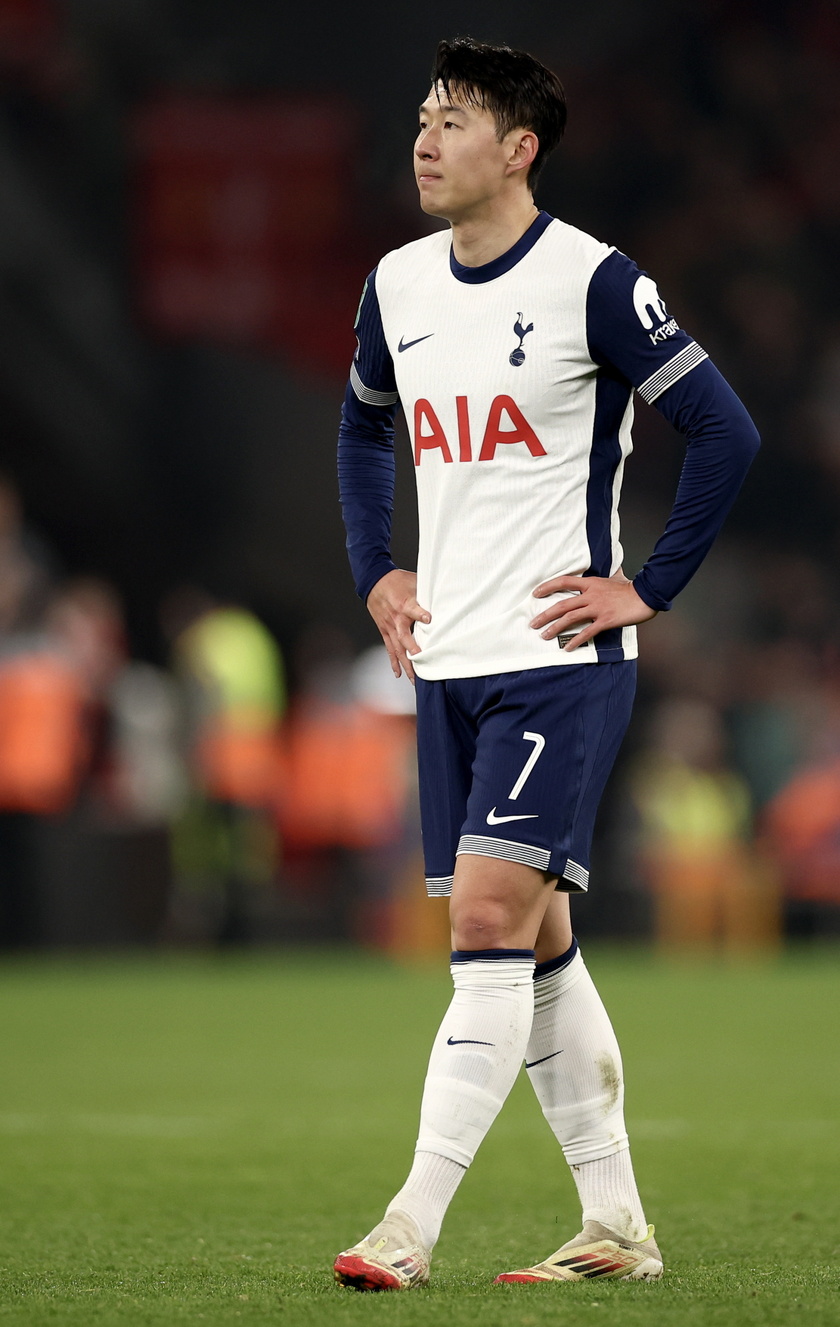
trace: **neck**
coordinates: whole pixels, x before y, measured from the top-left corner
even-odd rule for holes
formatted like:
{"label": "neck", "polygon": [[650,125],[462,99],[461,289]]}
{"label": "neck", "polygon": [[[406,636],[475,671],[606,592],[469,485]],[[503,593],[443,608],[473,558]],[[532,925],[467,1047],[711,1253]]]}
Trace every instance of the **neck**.
{"label": "neck", "polygon": [[516,198],[505,208],[499,208],[498,204],[484,215],[474,215],[450,220],[454,255],[457,261],[464,266],[477,267],[492,261],[508,251],[530,227],[540,212],[529,192],[526,197]]}

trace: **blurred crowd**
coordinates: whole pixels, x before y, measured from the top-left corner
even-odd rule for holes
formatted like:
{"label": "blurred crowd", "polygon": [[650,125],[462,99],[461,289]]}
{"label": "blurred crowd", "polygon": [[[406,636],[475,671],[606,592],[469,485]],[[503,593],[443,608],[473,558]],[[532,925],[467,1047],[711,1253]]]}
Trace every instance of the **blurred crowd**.
{"label": "blurred crowd", "polygon": [[[673,311],[721,365],[757,420],[764,447],[722,540],[674,613],[642,631],[641,690],[631,754],[621,771],[625,845],[614,859],[614,876],[651,899],[651,924],[665,944],[766,945],[774,935],[814,936],[840,930],[840,589],[832,570],[839,551],[837,458],[840,453],[840,325],[837,321],[840,128],[840,8],[827,0],[761,5],[740,1],[698,6],[659,43],[655,68],[626,61],[626,48],[582,79],[567,144],[566,183],[607,233],[655,273]],[[631,569],[643,559],[663,520],[674,482],[673,438],[649,410],[638,418]]]}
{"label": "blurred crowd", "polygon": [[[411,688],[395,682],[346,577],[333,483],[334,433],[355,292],[380,251],[420,233],[410,163],[413,106],[438,32],[377,0],[367,3],[379,43],[346,50],[339,7],[316,15],[317,40],[294,47],[271,0],[209,6],[0,0],[0,338],[0,676],[0,945],[352,938],[402,951],[446,944],[444,906],[424,903],[414,782]],[[626,251],[655,276],[672,312],[718,362],[757,421],[764,446],[719,543],[676,607],[642,628],[638,708],[597,829],[592,896],[577,905],[582,930],[656,936],[663,947],[752,950],[840,932],[840,525],[840,263],[840,9],[835,0],[710,0],[666,9],[633,0],[533,18],[528,41],[562,75],[570,96],[569,134],[540,184],[543,207]],[[679,474],[680,444],[655,412],[640,403],[623,507],[627,573],[639,568],[663,526]],[[312,125],[305,200],[322,224],[302,230],[277,145],[304,89]],[[475,36],[506,32],[507,10],[487,0]],[[410,550],[410,521],[397,501],[396,547]],[[347,171],[335,168],[337,122],[342,129]]]}
{"label": "blurred crowd", "polygon": [[274,939],[347,940],[412,947],[393,897],[422,880],[413,797],[413,691],[393,677],[384,649],[373,647],[356,656],[343,633],[315,626],[298,643],[304,682],[289,705],[281,648],[265,625],[243,606],[219,602],[196,586],[179,586],[161,604],[161,629],[169,649],[169,667],[131,659],[120,598],[114,587],[96,578],[63,579],[48,549],[27,529],[13,482],[0,481],[0,947],[110,943],[249,943]]}
{"label": "blurred crowd", "polygon": [[[295,645],[291,698],[280,646],[262,621],[241,605],[220,602],[194,585],[174,588],[161,604],[161,630],[170,654],[167,667],[131,659],[119,593],[104,580],[61,577],[51,551],[28,529],[14,483],[0,478],[0,941],[4,948],[102,943],[244,944],[277,940],[352,940],[406,954],[445,945],[445,909],[425,900],[414,772],[413,689],[395,677],[380,645],[356,652],[344,633],[323,623],[309,626]],[[750,641],[722,637],[694,605],[680,617],[660,618],[645,628],[639,711],[601,829],[596,930],[609,933],[622,921],[610,908],[634,896],[638,934],[652,933],[668,950],[721,949],[740,954],[771,949],[783,938],[840,933],[840,662],[826,644],[790,631]],[[809,587],[819,621],[818,585]]]}

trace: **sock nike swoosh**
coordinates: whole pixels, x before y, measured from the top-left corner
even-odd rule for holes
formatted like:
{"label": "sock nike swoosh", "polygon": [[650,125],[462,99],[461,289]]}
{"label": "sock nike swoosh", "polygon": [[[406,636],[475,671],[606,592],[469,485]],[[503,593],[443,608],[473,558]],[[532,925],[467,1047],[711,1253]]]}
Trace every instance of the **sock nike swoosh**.
{"label": "sock nike swoosh", "polygon": [[546,1061],[564,1052],[561,1049],[537,1060],[530,1063],[526,1062],[525,1069],[529,1069]]}

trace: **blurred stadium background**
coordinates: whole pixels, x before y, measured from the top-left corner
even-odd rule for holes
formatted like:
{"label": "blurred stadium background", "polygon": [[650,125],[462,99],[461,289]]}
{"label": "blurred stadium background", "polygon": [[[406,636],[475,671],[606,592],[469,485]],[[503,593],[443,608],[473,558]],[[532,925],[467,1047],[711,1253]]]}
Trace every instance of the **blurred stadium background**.
{"label": "blurred stadium background", "polygon": [[[638,713],[601,816],[592,898],[576,906],[578,931],[743,952],[840,931],[840,652],[837,509],[840,486],[840,168],[840,8],[835,0],[701,0],[689,6],[610,0],[590,4],[486,3],[286,6],[267,0],[0,0],[0,946],[8,950],[129,945],[214,946],[326,940],[373,945],[397,954],[446,949],[444,905],[423,902],[414,791],[410,688],[393,686],[346,568],[334,475],[334,441],[361,282],[384,250],[422,233],[409,152],[436,39],[462,32],[529,48],[562,74],[571,106],[567,140],[547,169],[538,200],[546,209],[620,247],[655,275],[672,311],[710,352],[753,412],[765,445],[717,548],[674,611],[644,628]],[[628,571],[639,568],[663,524],[682,462],[679,438],[641,402],[623,512]],[[402,468],[396,528],[398,558],[413,556],[412,475]]]}

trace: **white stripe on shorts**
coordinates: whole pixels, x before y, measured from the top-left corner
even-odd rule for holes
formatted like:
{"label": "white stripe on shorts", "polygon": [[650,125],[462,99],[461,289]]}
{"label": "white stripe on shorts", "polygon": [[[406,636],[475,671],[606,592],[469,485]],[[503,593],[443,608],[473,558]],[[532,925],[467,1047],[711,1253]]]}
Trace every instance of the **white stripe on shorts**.
{"label": "white stripe on shorts", "polygon": [[563,871],[563,878],[573,884],[577,890],[584,891],[588,891],[589,874],[588,870],[570,859],[567,859],[566,865]]}
{"label": "white stripe on shorts", "polygon": [[453,883],[453,875],[445,877],[426,877],[426,887],[428,897],[445,897],[451,895]]}
{"label": "white stripe on shorts", "polygon": [[486,836],[472,835],[461,835],[456,855],[473,854],[492,857],[515,862],[534,867],[541,870],[548,870],[551,852],[547,849]]}
{"label": "white stripe on shorts", "polygon": [[[470,853],[519,862],[544,870],[548,869],[549,854],[547,850],[487,837],[467,835],[461,837],[457,854]],[[574,888],[571,892],[584,892],[588,890],[589,870],[568,858],[563,871],[563,879],[569,881]],[[426,878],[427,897],[447,897],[451,895],[454,876]]]}

